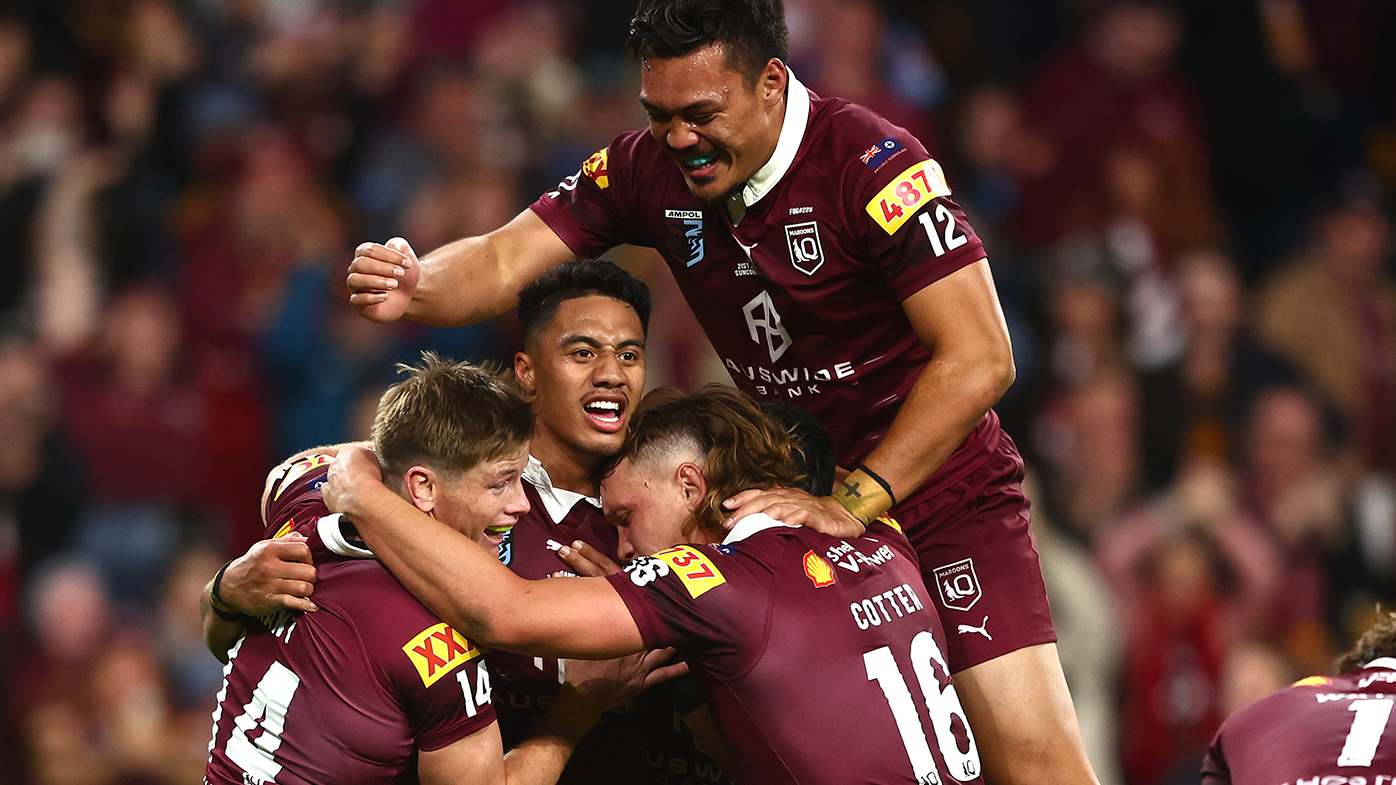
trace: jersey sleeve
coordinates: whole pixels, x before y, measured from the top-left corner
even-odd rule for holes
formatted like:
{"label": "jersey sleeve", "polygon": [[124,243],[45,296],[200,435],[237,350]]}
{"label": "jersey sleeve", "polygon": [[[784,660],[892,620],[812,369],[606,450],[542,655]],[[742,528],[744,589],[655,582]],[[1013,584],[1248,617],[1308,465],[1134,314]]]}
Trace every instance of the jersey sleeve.
{"label": "jersey sleeve", "polygon": [[263,511],[263,516],[266,526],[264,537],[274,539],[295,530],[302,530],[328,513],[320,491],[327,479],[328,468],[334,456],[315,454],[279,466],[270,473]]}
{"label": "jersey sleeve", "polygon": [[1231,777],[1222,746],[1222,735],[1219,731],[1212,741],[1204,758],[1202,768],[1202,785],[1231,785]]}
{"label": "jersey sleeve", "polygon": [[[607,577],[630,610],[645,643],[650,648],[675,647],[685,654],[703,652],[710,663],[733,670],[741,669],[734,661],[745,656],[734,642],[742,638],[752,618],[762,619],[765,615],[753,612],[753,603],[769,602],[769,594],[748,579],[746,571],[711,546],[682,545],[656,554],[635,559],[621,572]],[[734,583],[751,584],[739,587]]]}
{"label": "jersey sleeve", "polygon": [[866,123],[864,130],[848,132],[860,148],[867,145],[846,164],[845,201],[851,222],[866,245],[869,258],[878,266],[893,293],[902,301],[943,277],[985,257],[984,246],[961,209],[952,199],[942,168],[915,138],[900,128],[884,123]]}
{"label": "jersey sleeve", "polygon": [[386,660],[384,670],[410,721],[418,750],[439,750],[496,722],[490,677],[482,650],[448,625],[421,613],[423,629],[414,635],[400,634],[406,640],[384,641],[378,657]]}
{"label": "jersey sleeve", "polygon": [[629,194],[633,172],[632,159],[634,152],[636,132],[619,137],[609,146],[595,153],[582,164],[581,168],[532,204],[530,209],[542,219],[578,257],[593,258],[618,245],[634,241],[629,230],[636,222],[627,221],[630,203]]}

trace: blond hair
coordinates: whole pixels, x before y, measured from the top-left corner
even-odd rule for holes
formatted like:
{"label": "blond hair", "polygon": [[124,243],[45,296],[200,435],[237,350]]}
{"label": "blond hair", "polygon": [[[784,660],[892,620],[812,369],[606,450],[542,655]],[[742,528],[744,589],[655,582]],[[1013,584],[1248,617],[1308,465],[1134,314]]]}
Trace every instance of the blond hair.
{"label": "blond hair", "polygon": [[408,376],[388,389],[381,397],[373,425],[372,438],[376,454],[388,477],[401,477],[415,464],[446,472],[463,472],[484,461],[514,453],[526,446],[533,433],[533,414],[515,386],[491,369],[469,363],[445,360],[433,352],[425,352],[419,366],[400,364],[397,368]]}

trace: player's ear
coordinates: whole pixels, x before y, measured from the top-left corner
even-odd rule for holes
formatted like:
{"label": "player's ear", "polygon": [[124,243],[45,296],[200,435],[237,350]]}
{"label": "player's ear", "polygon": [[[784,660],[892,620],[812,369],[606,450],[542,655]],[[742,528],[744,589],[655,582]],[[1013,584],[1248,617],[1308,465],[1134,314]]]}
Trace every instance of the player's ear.
{"label": "player's ear", "polygon": [[404,480],[404,493],[407,499],[420,510],[432,515],[436,505],[437,494],[441,491],[440,478],[430,469],[420,466],[414,466],[407,471]]}
{"label": "player's ear", "polygon": [[706,480],[701,469],[696,464],[689,462],[683,462],[676,471],[676,478],[684,495],[685,508],[690,512],[696,510],[703,502],[707,494]]}
{"label": "player's ear", "polygon": [[772,58],[766,65],[758,79],[762,90],[762,95],[767,103],[773,105],[779,102],[784,97],[788,81],[788,73],[786,65],[777,58]]}
{"label": "player's ear", "polygon": [[514,358],[514,370],[515,376],[526,397],[531,398],[536,392],[536,383],[534,367],[531,358],[524,352],[517,352]]}

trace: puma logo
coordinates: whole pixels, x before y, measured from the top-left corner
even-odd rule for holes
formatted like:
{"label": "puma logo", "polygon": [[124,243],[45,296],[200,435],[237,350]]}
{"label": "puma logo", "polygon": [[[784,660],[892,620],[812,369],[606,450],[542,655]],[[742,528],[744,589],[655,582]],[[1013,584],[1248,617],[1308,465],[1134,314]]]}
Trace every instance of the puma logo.
{"label": "puma logo", "polygon": [[989,640],[993,640],[992,636],[987,631],[987,622],[989,617],[985,616],[980,626],[977,627],[965,624],[958,625],[958,633],[963,634],[973,632],[981,634]]}
{"label": "puma logo", "polygon": [[749,246],[743,243],[733,235],[733,238],[742,249],[750,262],[752,260],[752,252],[759,243],[753,243]]}

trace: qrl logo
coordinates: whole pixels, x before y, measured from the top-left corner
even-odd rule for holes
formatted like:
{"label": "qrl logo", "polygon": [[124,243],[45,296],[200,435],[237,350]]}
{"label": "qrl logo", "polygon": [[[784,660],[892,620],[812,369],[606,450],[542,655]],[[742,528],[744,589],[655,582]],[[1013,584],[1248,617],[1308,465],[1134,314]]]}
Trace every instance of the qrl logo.
{"label": "qrl logo", "polygon": [[772,362],[778,361],[793,342],[781,322],[781,318],[774,306],[768,292],[764,290],[743,307],[743,311],[752,341],[759,344],[764,343],[760,333],[765,333],[764,341]]}

